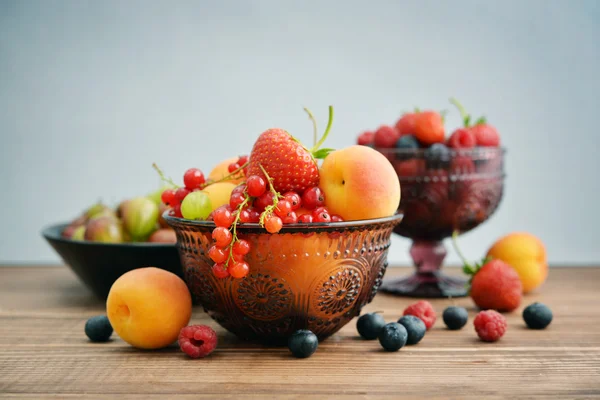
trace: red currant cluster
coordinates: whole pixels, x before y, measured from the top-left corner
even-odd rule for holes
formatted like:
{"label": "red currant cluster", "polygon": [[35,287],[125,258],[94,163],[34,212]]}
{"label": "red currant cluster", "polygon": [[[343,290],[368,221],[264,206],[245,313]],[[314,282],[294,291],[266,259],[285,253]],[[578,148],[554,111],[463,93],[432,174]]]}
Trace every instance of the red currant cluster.
{"label": "red currant cluster", "polygon": [[184,183],[184,187],[179,187],[175,189],[167,189],[162,192],[161,199],[166,206],[171,207],[171,214],[179,218],[182,218],[181,209],[180,210],[181,204],[187,195],[193,191],[203,189],[206,185],[206,180],[202,171],[196,168],[190,168],[185,172],[183,177]]}
{"label": "red currant cluster", "polygon": [[246,173],[247,164],[249,160],[249,156],[248,155],[244,155],[239,157],[238,161],[230,164],[229,163],[228,170],[231,173],[233,173],[243,167],[244,167],[244,173]]}
{"label": "red currant cluster", "polygon": [[282,195],[273,189],[272,180],[263,169],[266,179],[261,176],[253,175],[247,178],[246,182],[239,185],[232,191],[229,204],[219,207],[210,215],[216,226],[212,233],[213,245],[209,250],[208,255],[214,261],[213,272],[218,278],[225,278],[229,276],[240,279],[249,273],[249,266],[244,257],[250,250],[250,245],[248,241],[239,238],[237,234],[237,224],[242,223],[258,223],[270,233],[278,233],[285,224],[327,222],[339,222],[343,219],[336,215],[331,215],[325,206],[325,196],[319,187],[313,187],[308,189],[301,195],[295,192],[288,192]]}

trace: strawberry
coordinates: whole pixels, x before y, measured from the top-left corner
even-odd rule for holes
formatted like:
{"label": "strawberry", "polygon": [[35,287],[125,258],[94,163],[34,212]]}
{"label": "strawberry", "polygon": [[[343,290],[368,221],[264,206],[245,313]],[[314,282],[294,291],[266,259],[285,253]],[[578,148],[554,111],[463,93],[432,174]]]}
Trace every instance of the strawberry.
{"label": "strawberry", "polygon": [[[483,147],[498,147],[500,144],[500,137],[496,129],[492,126],[488,124],[485,117],[481,117],[471,124],[471,115],[467,113],[462,104],[455,99],[451,97],[450,102],[457,107],[463,120],[464,127],[456,130],[449,139],[449,143],[450,147],[459,148],[469,148],[475,145]],[[470,137],[466,132],[470,132],[473,138]]]}
{"label": "strawberry", "polygon": [[423,111],[415,114],[414,129],[413,133],[419,142],[425,145],[431,145],[435,143],[439,143],[444,142],[445,134],[444,122],[441,113],[434,111]]}
{"label": "strawberry", "polygon": [[[251,152],[248,165],[247,176],[257,175],[267,179],[262,169],[271,177],[273,188],[280,193],[291,191],[299,193],[310,187],[319,186],[319,173],[316,159],[324,158],[334,149],[319,149],[329,134],[333,118],[333,108],[329,107],[329,121],[325,132],[317,144],[309,151],[306,147],[285,130],[278,128],[269,129],[261,134],[255,143]],[[312,114],[308,114],[312,119]]]}
{"label": "strawberry", "polygon": [[518,274],[510,265],[499,259],[491,259],[487,258],[473,266],[466,261],[460,252],[456,243],[457,232],[452,235],[457,252],[464,262],[463,270],[466,274],[471,275],[469,294],[476,305],[480,308],[485,310],[490,309],[509,312],[515,310],[520,305],[522,297],[522,284]]}
{"label": "strawberry", "polygon": [[401,135],[414,134],[415,130],[416,117],[418,113],[418,109],[416,112],[410,113],[404,113],[401,117],[397,122],[395,126],[397,132]]}

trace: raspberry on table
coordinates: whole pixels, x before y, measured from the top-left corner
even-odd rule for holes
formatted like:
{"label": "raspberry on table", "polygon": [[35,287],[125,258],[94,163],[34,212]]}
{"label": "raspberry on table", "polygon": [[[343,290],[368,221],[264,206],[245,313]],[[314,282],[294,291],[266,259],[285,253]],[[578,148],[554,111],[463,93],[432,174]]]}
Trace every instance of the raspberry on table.
{"label": "raspberry on table", "polygon": [[182,351],[192,358],[202,358],[207,356],[215,350],[218,340],[216,332],[211,327],[204,325],[191,325],[181,329],[178,339],[179,345]]}
{"label": "raspberry on table", "polygon": [[495,310],[486,310],[478,313],[473,322],[476,332],[480,339],[486,342],[494,342],[500,339],[505,334],[507,327],[507,322],[504,316]]}
{"label": "raspberry on table", "polygon": [[404,310],[403,315],[411,315],[415,316],[419,318],[424,322],[428,331],[435,324],[436,318],[436,314],[434,309],[431,303],[425,300],[421,300],[417,302],[410,305]]}

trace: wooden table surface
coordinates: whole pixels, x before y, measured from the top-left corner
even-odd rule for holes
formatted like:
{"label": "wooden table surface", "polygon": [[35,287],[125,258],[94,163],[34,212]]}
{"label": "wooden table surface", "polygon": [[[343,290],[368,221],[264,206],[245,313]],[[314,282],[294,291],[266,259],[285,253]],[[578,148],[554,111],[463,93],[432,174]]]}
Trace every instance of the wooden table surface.
{"label": "wooden table surface", "polygon": [[[539,292],[525,297],[523,305],[542,300],[554,311],[554,322],[544,332],[526,329],[519,310],[507,316],[510,328],[498,343],[479,342],[471,324],[475,311],[469,298],[455,300],[456,304],[468,307],[470,314],[469,324],[460,331],[446,331],[441,316],[419,345],[406,347],[395,353],[383,352],[377,341],[363,341],[356,336],[355,319],[334,336],[320,344],[318,351],[309,359],[293,359],[286,348],[268,348],[242,342],[220,328],[198,308],[194,310],[192,323],[207,323],[219,332],[219,348],[207,359],[194,360],[186,358],[176,346],[157,351],[134,350],[115,335],[112,341],[102,344],[90,343],[84,334],[84,325],[87,318],[104,312],[103,304],[94,298],[67,267],[0,267],[0,398],[71,398],[168,399],[176,396],[190,399],[217,398],[295,399],[366,398],[378,399],[400,397],[437,399],[494,398],[600,398],[600,268],[551,268],[549,279]],[[413,299],[396,297],[380,293],[364,311],[382,310],[387,321],[395,321]],[[390,268],[386,278],[409,272],[407,268]],[[438,316],[451,300],[434,300]]]}

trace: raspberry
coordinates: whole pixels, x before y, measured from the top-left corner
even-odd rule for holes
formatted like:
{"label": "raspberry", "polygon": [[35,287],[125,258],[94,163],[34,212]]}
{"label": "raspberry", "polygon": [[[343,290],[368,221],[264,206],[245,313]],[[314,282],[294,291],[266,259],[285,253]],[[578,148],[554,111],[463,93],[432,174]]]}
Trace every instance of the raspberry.
{"label": "raspberry", "polygon": [[436,318],[436,314],[431,303],[425,300],[421,300],[409,306],[404,310],[403,315],[412,315],[417,317],[421,319],[425,324],[427,331],[435,324]]}
{"label": "raspberry", "polygon": [[478,313],[473,322],[477,334],[481,340],[488,342],[494,342],[500,339],[505,333],[507,327],[507,323],[505,317],[495,310],[486,310]]}
{"label": "raspberry", "polygon": [[178,339],[179,345],[182,351],[192,358],[202,358],[207,356],[214,351],[217,345],[217,341],[218,341],[216,332],[208,326],[204,325],[191,325],[183,328],[180,332]]}

